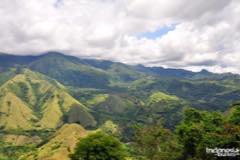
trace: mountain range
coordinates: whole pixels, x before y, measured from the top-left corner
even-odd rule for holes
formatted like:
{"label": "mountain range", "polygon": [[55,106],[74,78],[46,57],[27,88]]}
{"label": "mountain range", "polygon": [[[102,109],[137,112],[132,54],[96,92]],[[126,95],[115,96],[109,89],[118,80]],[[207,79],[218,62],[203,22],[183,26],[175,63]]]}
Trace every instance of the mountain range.
{"label": "mountain range", "polygon": [[[240,100],[240,75],[230,73],[218,74],[203,70],[199,72],[194,72],[181,69],[172,69],[160,67],[148,67],[141,65],[129,65],[117,62],[103,60],[83,59],[56,52],[49,52],[35,56],[20,56],[1,53],[0,60],[0,160],[9,157],[13,159],[37,159],[57,159],[62,156],[63,159],[68,159],[67,155],[72,152],[78,138],[99,129],[109,121],[114,125],[108,125],[111,129],[116,124],[122,132],[124,141],[130,141],[132,133],[131,125],[136,124],[152,124],[161,121],[168,129],[174,129],[182,118],[183,110],[190,106],[198,109],[210,111],[219,111],[224,112],[228,110],[230,106]],[[4,152],[10,148],[15,151],[14,153]],[[75,133],[82,133],[78,135]]]}

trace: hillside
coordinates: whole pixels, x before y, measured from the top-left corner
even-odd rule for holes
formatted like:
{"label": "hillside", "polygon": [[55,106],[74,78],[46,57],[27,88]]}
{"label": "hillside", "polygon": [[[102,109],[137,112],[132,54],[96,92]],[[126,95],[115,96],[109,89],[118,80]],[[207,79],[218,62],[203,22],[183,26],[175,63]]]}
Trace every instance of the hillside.
{"label": "hillside", "polygon": [[106,87],[109,80],[109,78],[108,74],[104,71],[100,69],[95,68],[87,64],[82,63],[80,60],[74,57],[66,56],[61,54],[53,53],[49,53],[45,55],[39,56],[37,60],[32,62],[27,66],[33,70],[42,73],[51,77],[57,80],[65,85],[87,87],[97,87],[103,88],[101,87]]}
{"label": "hillside", "polygon": [[182,118],[182,113],[185,106],[186,108],[186,102],[178,97],[161,92],[157,91],[158,92],[153,92],[148,98],[146,104],[146,106],[141,112],[145,118],[141,117],[141,118],[146,120],[148,121],[144,123],[157,123],[161,122],[162,123],[168,128],[174,128],[176,124],[180,123],[179,122]]}
{"label": "hillside", "polygon": [[195,80],[176,78],[147,78],[133,82],[129,87],[131,94],[143,98],[150,94],[149,93],[153,92],[160,91],[167,93],[171,95],[174,95],[188,102],[192,106],[200,109],[209,110],[216,110],[223,111],[227,109],[229,105],[240,99],[240,92],[239,77],[231,78],[224,78],[220,80],[208,78],[203,79]]}
{"label": "hillside", "polygon": [[71,92],[74,92],[74,97],[82,100],[86,93],[77,93],[75,91],[79,91],[79,88],[84,89],[99,90],[98,93],[102,94],[116,92],[133,94],[139,97],[144,98],[154,91],[162,91],[172,95],[175,95],[186,100],[195,107],[202,109],[218,110],[225,111],[229,105],[240,98],[240,76],[231,73],[217,74],[203,70],[199,72],[192,72],[187,70],[158,67],[148,67],[140,65],[134,66],[128,65],[121,63],[101,60],[83,59],[65,55],[57,52],[48,52],[44,54],[36,56],[18,56],[6,54],[0,54],[0,84],[11,78],[23,68],[28,68],[34,71],[39,72],[48,76],[71,88]]}
{"label": "hillside", "polygon": [[149,124],[149,125],[157,123],[161,123],[165,126],[172,129],[178,124],[182,117],[182,112],[187,103],[183,100],[176,96],[158,91],[152,93],[144,99],[140,99],[132,95],[126,94],[97,94],[88,100],[86,103],[91,105],[89,107],[93,110],[93,114],[97,121],[100,126],[105,124],[105,122],[110,120],[119,125],[119,130],[121,130],[124,139],[127,141],[132,138],[133,130],[132,125],[137,124],[142,125]]}
{"label": "hillside", "polygon": [[[0,85],[2,84],[1,90],[8,90],[1,96],[3,113],[12,112],[7,116],[3,114],[1,117],[5,117],[0,124],[7,123],[12,128],[16,128],[21,124],[20,128],[36,128],[47,127],[54,128],[62,123],[82,122],[84,126],[96,126],[91,114],[93,114],[100,124],[109,118],[122,121],[125,120],[139,112],[143,106],[153,106],[149,104],[154,102],[157,96],[171,99],[168,95],[179,98],[183,102],[189,106],[200,109],[225,111],[231,104],[240,99],[240,76],[232,74],[215,74],[204,70],[200,72],[194,72],[178,69],[171,69],[159,67],[132,66],[116,62],[100,60],[82,59],[66,55],[56,52],[48,52],[48,53],[36,56],[17,56],[5,54],[0,54],[0,60],[5,62],[0,64],[1,69],[0,74]],[[24,67],[34,71],[28,77],[33,80],[29,81],[25,73],[21,74]],[[18,121],[24,123],[14,124],[12,127],[11,116],[19,118]],[[13,110],[7,110],[9,103],[9,99],[15,99],[12,106]],[[48,123],[48,117],[53,118],[52,122]],[[20,104],[18,108],[14,108],[15,103]],[[14,113],[17,110],[21,111],[24,114]],[[152,97],[152,102],[148,102],[148,97]],[[10,83],[13,78],[15,84]],[[56,80],[63,84],[62,86]],[[163,93],[167,95],[159,95]],[[26,114],[28,118],[24,118]],[[36,84],[32,83],[34,80]],[[151,94],[159,93],[155,95]],[[34,121],[34,127],[32,126]]]}
{"label": "hillside", "polygon": [[56,160],[60,159],[69,160],[68,155],[72,152],[79,138],[86,136],[89,132],[99,130],[118,136],[125,142],[129,142],[134,141],[135,127],[160,125],[166,128],[170,131],[174,131],[184,119],[184,111],[190,107],[203,110],[207,113],[210,111],[217,111],[226,112],[228,120],[238,124],[238,108],[231,105],[240,100],[240,76],[232,74],[216,74],[204,70],[200,72],[194,72],[178,69],[170,69],[158,67],[133,66],[121,63],[101,60],[81,59],[55,52],[50,52],[45,54],[36,56],[17,56],[4,54],[0,54],[0,89],[0,159],[6,160],[19,159]]}
{"label": "hillside", "polygon": [[30,153],[21,157],[20,160],[26,160],[24,159],[33,160],[37,159],[40,160],[69,160],[69,154],[72,153],[79,138],[85,137],[88,133],[83,127],[77,124],[67,124],[63,126],[51,137],[51,138],[47,143],[38,148],[36,152]]}
{"label": "hillside", "polygon": [[[89,119],[92,123],[86,125],[95,125],[95,122],[92,116],[88,113],[88,109],[78,101],[68,94],[64,86],[56,81],[49,78],[41,74],[33,72],[26,69],[22,71],[22,72],[6,82],[0,87],[1,94],[0,97],[0,113],[1,111],[0,122],[1,127],[5,130],[17,129],[21,129],[25,130],[36,129],[55,128],[63,123],[63,115],[69,112],[73,106],[77,105],[84,115],[85,119]],[[84,126],[86,124],[81,124]]]}

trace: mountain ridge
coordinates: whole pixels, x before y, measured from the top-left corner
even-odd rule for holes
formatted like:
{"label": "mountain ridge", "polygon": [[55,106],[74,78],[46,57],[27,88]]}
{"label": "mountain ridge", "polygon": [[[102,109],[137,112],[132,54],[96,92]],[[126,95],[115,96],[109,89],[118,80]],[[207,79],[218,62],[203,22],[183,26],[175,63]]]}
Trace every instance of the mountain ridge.
{"label": "mountain ridge", "polygon": [[[230,106],[240,100],[240,76],[232,74],[216,74],[203,70],[200,72],[194,72],[178,69],[169,69],[161,67],[147,67],[139,65],[135,66],[125,64],[117,62],[83,59],[54,52],[51,52],[43,55],[33,56],[24,56],[0,55],[0,157],[9,157],[17,159],[24,155],[21,159],[57,159],[61,157],[69,159],[68,154],[73,152],[73,149],[81,132],[85,136],[88,132],[94,132],[102,127],[111,132],[111,128],[117,128],[117,134],[121,134],[121,138],[126,142],[130,142],[133,138],[134,132],[133,126],[138,125],[150,125],[161,124],[170,130],[174,130],[183,119],[184,110],[190,107],[203,110],[209,113],[213,111],[227,112]],[[13,150],[14,154],[7,151]],[[229,110],[236,114],[234,110]]]}
{"label": "mountain ridge", "polygon": [[[72,56],[65,55],[58,52],[47,52],[45,54],[34,56],[13,56],[16,61],[11,61],[11,59],[6,58],[6,55],[0,57],[0,65],[0,84],[4,82],[7,78],[11,78],[15,74],[21,71],[22,68],[26,68],[45,75],[56,80],[71,90],[72,94],[77,98],[84,99],[78,95],[88,96],[86,91],[88,88],[91,95],[94,90],[99,90],[96,92],[118,93],[122,92],[123,94],[127,92],[134,94],[140,94],[138,93],[131,93],[140,91],[146,93],[158,90],[163,91],[169,94],[176,95],[181,98],[185,99],[194,105],[199,108],[207,108],[204,106],[211,106],[210,108],[222,110],[240,97],[240,89],[239,85],[240,79],[239,75],[229,73],[221,74],[216,74],[203,70],[200,72],[193,72],[180,69],[168,69],[160,67],[146,67],[141,65],[133,66],[117,62],[82,59]],[[231,94],[233,101],[228,99]],[[8,75],[5,79],[3,75]],[[144,94],[140,96],[144,99]],[[219,104],[223,104],[222,109]],[[5,60],[1,58],[5,56]],[[7,55],[11,57],[13,55]],[[26,60],[23,59],[27,57]]]}
{"label": "mountain ridge", "polygon": [[[172,72],[177,71],[183,73],[181,74],[185,74],[186,77],[192,75],[200,73],[205,74],[218,74],[233,75],[238,75],[240,74],[235,74],[230,72],[218,73],[211,72],[205,69],[202,69],[202,70],[198,72],[194,72],[190,70],[181,69],[171,68],[167,68],[159,66],[147,67],[141,64],[135,65],[130,65],[120,62],[116,62],[109,60],[101,60],[92,58],[88,58],[84,57],[83,58],[74,56],[72,55],[68,55],[62,52],[53,51],[49,51],[49,52],[40,53],[35,55],[17,55],[6,53],[1,53],[0,56],[1,61],[4,58],[9,59],[16,59],[20,58],[20,59],[24,58],[28,59],[24,62],[31,62],[43,57],[55,56],[67,58],[72,60],[79,61],[79,62],[94,66],[98,68],[101,68],[106,69],[110,65],[114,63],[123,65],[132,66],[137,69],[142,70],[147,70],[144,72],[151,72],[156,73],[156,72],[165,70],[167,72]],[[103,67],[100,63],[104,63]],[[177,77],[182,75],[174,75],[177,76]]]}

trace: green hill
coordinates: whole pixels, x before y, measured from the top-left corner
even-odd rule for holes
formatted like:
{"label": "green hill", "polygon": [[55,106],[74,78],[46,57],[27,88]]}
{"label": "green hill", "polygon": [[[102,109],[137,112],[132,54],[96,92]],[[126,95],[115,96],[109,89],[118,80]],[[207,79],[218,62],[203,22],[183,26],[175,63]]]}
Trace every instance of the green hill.
{"label": "green hill", "polygon": [[47,143],[37,148],[37,151],[29,153],[20,157],[20,160],[26,160],[24,159],[33,160],[37,159],[40,160],[70,160],[70,158],[68,157],[70,153],[72,153],[79,138],[84,137],[89,133],[81,126],[77,124],[66,124],[60,128],[51,138]]}
{"label": "green hill", "polygon": [[159,120],[163,122],[164,125],[168,128],[174,128],[175,125],[181,120],[182,116],[182,111],[186,103],[185,101],[180,99],[180,98],[173,95],[171,95],[158,91],[157,92],[153,92],[148,98],[146,103],[146,107],[143,108],[142,111],[143,116],[147,116],[144,118],[141,116],[142,119],[149,120],[145,123],[158,123]]}
{"label": "green hill", "polygon": [[[0,103],[0,122],[1,128],[4,128],[4,130],[17,129],[29,130],[32,129],[55,128],[63,123],[63,115],[69,112],[73,106],[77,105],[82,112],[79,116],[83,116],[91,122],[86,125],[88,126],[94,126],[95,122],[92,116],[88,113],[88,109],[78,101],[68,94],[65,88],[60,83],[41,74],[26,69],[22,71],[22,72],[6,82],[0,87]],[[81,124],[84,126],[86,124]]]}
{"label": "green hill", "polygon": [[[58,94],[59,90],[49,89],[43,92],[38,89],[38,85],[49,86],[39,81],[39,84],[19,83],[16,85],[11,86],[13,95],[9,94],[5,99],[8,97],[14,98],[20,104],[19,110],[27,110],[22,108],[31,108],[25,113],[33,115],[32,120],[41,118],[41,124],[50,127],[56,126],[60,116],[63,116],[64,122],[76,122],[83,121],[77,114],[82,114],[76,106],[71,110],[70,114],[66,113],[65,108],[60,107],[61,97],[65,97],[66,101],[75,101],[78,105],[79,101],[92,110],[97,118],[102,117],[95,114],[104,112],[104,116],[109,116],[115,119],[120,115],[120,111],[127,115],[138,112],[139,106],[143,106],[140,102],[144,102],[144,105],[152,105],[149,103],[155,103],[156,97],[161,97],[170,98],[163,95],[152,95],[152,102],[147,102],[148,97],[152,94],[159,91],[168,95],[177,97],[195,108],[207,110],[214,110],[225,111],[229,105],[240,98],[240,76],[232,74],[215,74],[204,70],[200,72],[194,72],[176,69],[170,69],[159,67],[132,66],[116,62],[100,60],[83,59],[66,55],[56,52],[48,52],[48,53],[36,56],[18,56],[3,54],[0,55],[0,79],[0,85],[6,83],[17,74],[21,73],[22,68],[28,68],[42,74],[57,80],[68,88],[72,96],[68,94],[64,95],[64,93]],[[46,124],[49,116],[53,116],[54,125]],[[21,116],[20,121],[30,122]],[[111,116],[112,112],[117,113],[117,115]],[[52,99],[45,102],[44,99],[51,99]],[[5,106],[8,101],[4,100]],[[48,81],[53,81],[48,77]],[[64,87],[57,86],[65,90]],[[49,105],[54,106],[49,109]],[[88,123],[93,121],[89,119]],[[40,106],[44,106],[40,110]],[[33,124],[39,125],[37,122]],[[87,117],[91,117],[89,114]]]}
{"label": "green hill", "polygon": [[[210,113],[210,111],[217,111],[226,112],[226,120],[235,125],[239,125],[239,104],[235,102],[240,100],[240,76],[229,73],[223,74],[216,74],[203,70],[200,72],[194,72],[178,69],[170,69],[159,67],[155,67],[133,66],[116,62],[100,60],[82,59],[55,52],[49,52],[45,54],[36,56],[20,56],[0,54],[0,159],[16,159],[21,156],[21,159],[53,160],[58,159],[68,160],[68,154],[72,152],[78,138],[83,137],[89,133],[84,129],[101,130],[119,137],[126,142],[132,142],[137,127],[148,126],[153,126],[159,123],[170,130],[173,131],[183,118],[183,110],[189,107],[204,110],[202,113]],[[236,104],[229,108],[232,104]]]}
{"label": "green hill", "polygon": [[239,78],[234,77],[236,78],[230,79],[214,80],[210,79],[194,80],[177,78],[146,78],[135,81],[129,86],[130,94],[143,98],[147,97],[151,92],[161,91],[171,95],[174,95],[188,102],[192,106],[199,109],[224,111],[229,108],[227,107],[235,101],[240,100],[240,87]]}
{"label": "green hill", "polygon": [[[129,120],[133,118],[130,115],[137,111],[138,106],[134,104],[134,100],[129,97],[125,97],[122,95],[109,95],[108,97],[104,97],[104,99],[101,99],[101,101],[91,105],[92,110],[94,111],[93,114],[96,118],[100,125],[101,124],[105,122],[105,121],[110,120],[116,121],[123,124],[127,121],[131,121]],[[94,97],[92,101],[96,99],[96,97]],[[96,96],[99,97],[100,97],[100,95]]]}
{"label": "green hill", "polygon": [[154,105],[155,103],[173,101],[178,101],[179,99],[179,98],[173,95],[173,96],[166,94],[162,92],[156,92],[151,95],[150,96],[148,99],[147,105]]}
{"label": "green hill", "polygon": [[61,53],[55,52],[49,52],[43,55],[35,56],[18,56],[10,55],[6,54],[0,55],[0,60],[5,62],[0,64],[0,70],[6,71],[10,68],[20,68],[25,67],[35,71],[39,72],[57,80],[63,84],[69,86],[81,87],[86,88],[98,88],[105,89],[110,87],[114,87],[120,85],[124,82],[127,82],[135,80],[146,74],[142,73],[134,69],[134,67],[126,65],[121,63],[117,63],[106,61],[99,61],[95,60],[81,59],[71,56],[67,56]]}
{"label": "green hill", "polygon": [[48,54],[40,56],[37,60],[27,65],[33,70],[42,73],[51,77],[66,85],[74,86],[89,87],[98,87],[102,88],[107,86],[109,79],[107,78],[109,78],[106,72],[100,69],[95,68],[87,64],[82,63],[80,60],[74,57],[67,56],[60,54],[52,53],[48,53]]}

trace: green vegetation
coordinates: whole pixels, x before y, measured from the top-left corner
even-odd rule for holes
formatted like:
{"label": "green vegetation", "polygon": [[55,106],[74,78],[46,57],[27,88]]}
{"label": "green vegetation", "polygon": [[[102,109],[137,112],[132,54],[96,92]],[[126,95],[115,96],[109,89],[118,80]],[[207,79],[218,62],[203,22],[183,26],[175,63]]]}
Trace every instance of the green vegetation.
{"label": "green vegetation", "polygon": [[65,114],[64,118],[67,123],[78,123],[83,125],[83,127],[87,128],[91,128],[96,126],[96,122],[92,116],[91,115],[87,110],[83,110],[80,105],[74,104],[76,105],[71,106],[70,110]]}
{"label": "green vegetation", "polygon": [[179,142],[180,140],[184,147],[183,157],[188,158],[210,159],[214,157],[214,156],[210,154],[206,154],[205,148],[240,148],[240,141],[238,137],[240,133],[240,126],[234,124],[230,121],[226,120],[226,118],[221,113],[215,112],[209,113],[211,112],[200,111],[193,109],[187,109],[185,112],[185,116],[183,122],[177,127],[176,132],[179,138]]}
{"label": "green vegetation", "polygon": [[32,145],[32,144],[16,146],[17,145],[12,145],[11,143],[7,143],[1,140],[0,141],[0,159],[3,160],[15,160],[23,154],[27,153],[31,151],[35,151],[36,150],[36,146]]}
{"label": "green vegetation", "polygon": [[161,121],[165,127],[173,129],[179,122],[181,120],[182,116],[182,111],[185,105],[187,105],[184,101],[179,98],[175,96],[164,93],[158,91],[153,93],[147,98],[147,99],[145,103],[138,111],[138,116],[136,117],[138,122],[142,122],[144,124],[155,124]]}
{"label": "green vegetation", "polygon": [[[43,159],[60,160],[69,160],[68,155],[73,153],[78,141],[80,146],[91,145],[89,138],[98,135],[96,139],[104,139],[103,143],[99,143],[103,148],[107,147],[107,143],[113,142],[118,147],[125,149],[129,152],[127,160],[159,160],[163,159],[178,160],[213,160],[217,158],[210,154],[206,154],[205,147],[214,148],[239,148],[240,122],[240,76],[232,74],[214,74],[206,71],[196,72],[174,69],[166,69],[158,67],[131,66],[124,64],[107,61],[90,60],[80,59],[53,52],[38,56],[16,56],[0,54],[0,159],[13,160],[39,160]],[[89,152],[80,147],[80,151],[76,150],[76,156]],[[117,138],[126,144],[124,146]],[[90,134],[88,138],[83,138]]]}
{"label": "green vegetation", "polygon": [[182,152],[182,147],[178,142],[176,136],[169,130],[164,128],[160,125],[156,125],[154,126],[138,127],[136,131],[136,135],[135,136],[133,145],[134,149],[133,153],[137,159],[142,160],[175,160],[179,158],[181,156]]}
{"label": "green vegetation", "polygon": [[94,106],[99,104],[105,101],[109,96],[108,94],[99,94],[95,96],[91,99],[86,102],[88,106]]}
{"label": "green vegetation", "polygon": [[118,136],[120,136],[119,126],[110,120],[107,121],[102,125],[99,127],[101,131],[109,135]]}
{"label": "green vegetation", "polygon": [[14,77],[3,84],[0,88],[1,93],[0,100],[0,105],[1,119],[0,124],[5,130],[18,129],[29,130],[33,129],[37,129],[56,128],[62,121],[62,116],[72,111],[72,107],[78,105],[78,116],[83,118],[85,120],[76,121],[80,123],[84,126],[94,126],[96,122],[92,116],[87,108],[78,101],[68,94],[64,86],[53,80],[41,74],[33,72],[27,69],[25,69]]}
{"label": "green vegetation", "polygon": [[165,94],[161,92],[156,92],[152,94],[149,98],[148,103],[147,101],[148,105],[152,105],[152,104],[160,102],[173,101],[178,101],[179,99],[178,97]]}
{"label": "green vegetation", "polygon": [[[28,68],[37,72],[39,72],[57,80],[63,84],[77,90],[80,88],[88,88],[92,90],[100,89],[101,91],[97,94],[102,94],[123,93],[136,96],[139,98],[143,99],[151,93],[159,91],[170,95],[174,95],[186,101],[199,109],[210,110],[214,111],[215,110],[225,111],[229,105],[240,99],[240,78],[238,75],[230,74],[214,74],[204,70],[200,72],[193,72],[175,69],[166,69],[159,67],[129,66],[121,63],[117,63],[106,61],[91,60],[79,59],[75,57],[68,56],[55,52],[51,52],[44,55],[38,56],[17,56],[2,54],[0,57],[1,62],[0,67],[0,84],[4,82],[16,74],[21,73],[23,68]],[[73,96],[85,104],[86,101],[91,99],[84,99],[83,95],[94,97],[92,93],[88,94],[83,92],[76,94]]]}
{"label": "green vegetation", "polygon": [[107,73],[102,70],[100,70],[89,65],[80,63],[79,59],[62,55],[61,54],[49,53],[49,54],[39,57],[39,59],[29,64],[29,67],[33,70],[44,74],[57,80],[65,85],[68,85],[82,87],[93,87],[98,88],[106,87],[108,80],[109,79]]}
{"label": "green vegetation", "polygon": [[231,109],[228,117],[230,118],[228,119],[230,123],[231,121],[232,124],[239,125],[240,125],[240,104],[237,104],[233,105]]}
{"label": "green vegetation", "polygon": [[0,85],[4,84],[4,83],[15,76],[15,72],[10,70],[11,71],[1,72],[0,73]]}
{"label": "green vegetation", "polygon": [[110,159],[115,160],[122,160],[126,159],[127,154],[125,148],[121,142],[117,139],[116,138],[106,134],[100,132],[96,132],[98,133],[91,134],[87,137],[80,140],[76,147],[75,152],[71,155],[71,159],[74,160],[106,160]]}
{"label": "green vegetation", "polygon": [[34,151],[23,154],[18,158],[21,160],[26,160],[45,159],[60,160],[58,159],[65,160],[69,160],[69,154],[73,152],[77,142],[79,138],[87,136],[88,132],[81,126],[77,124],[65,124],[60,128],[52,135],[47,137],[49,138],[40,144],[38,146]]}
{"label": "green vegetation", "polygon": [[141,156],[137,159],[148,159],[153,160],[170,159],[179,160],[177,159],[191,160],[195,159],[202,160],[212,160],[217,159],[215,155],[206,153],[206,148],[240,148],[240,141],[239,137],[240,133],[240,126],[235,124],[235,121],[227,120],[227,117],[220,113],[216,112],[211,112],[201,111],[191,108],[185,110],[184,115],[183,121],[179,124],[174,132],[157,125],[145,127],[141,127],[137,129],[136,134],[133,145],[135,149],[133,153],[136,157]]}

